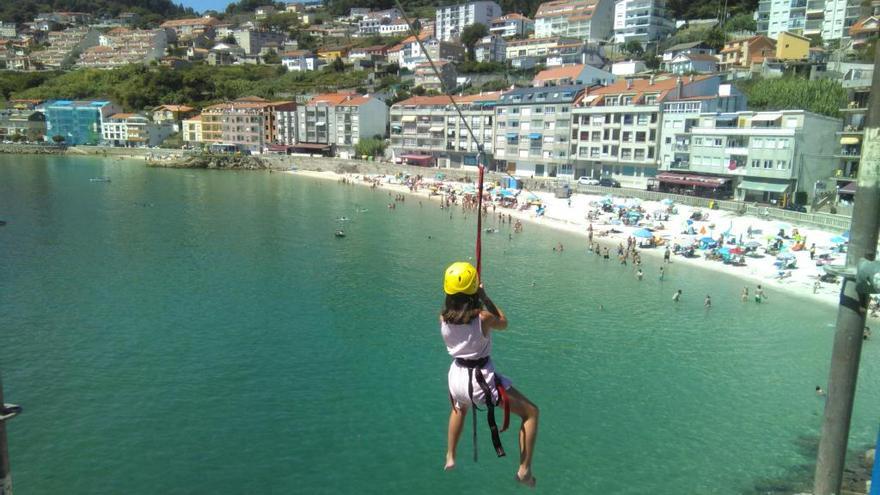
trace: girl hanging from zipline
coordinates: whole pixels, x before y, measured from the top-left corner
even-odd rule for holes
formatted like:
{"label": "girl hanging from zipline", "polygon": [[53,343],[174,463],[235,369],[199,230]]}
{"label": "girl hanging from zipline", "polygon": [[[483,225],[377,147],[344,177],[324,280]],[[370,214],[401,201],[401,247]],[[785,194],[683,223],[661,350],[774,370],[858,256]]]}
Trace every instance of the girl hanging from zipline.
{"label": "girl hanging from zipline", "polygon": [[[440,318],[441,332],[449,354],[454,358],[448,373],[448,387],[452,405],[448,428],[448,446],[445,469],[449,470],[455,467],[457,443],[462,432],[468,408],[485,404],[494,446],[499,457],[505,455],[494,418],[494,407],[504,405],[505,413],[503,431],[507,428],[509,409],[523,419],[519,432],[520,464],[515,477],[518,482],[533,487],[536,482],[531,466],[538,426],[538,407],[513,387],[510,380],[496,372],[490,357],[492,344],[491,330],[504,330],[509,323],[504,314],[487,295],[480,283],[478,270],[468,262],[455,262],[445,272],[444,283],[445,301]],[[474,411],[474,457],[476,461],[476,411]]]}

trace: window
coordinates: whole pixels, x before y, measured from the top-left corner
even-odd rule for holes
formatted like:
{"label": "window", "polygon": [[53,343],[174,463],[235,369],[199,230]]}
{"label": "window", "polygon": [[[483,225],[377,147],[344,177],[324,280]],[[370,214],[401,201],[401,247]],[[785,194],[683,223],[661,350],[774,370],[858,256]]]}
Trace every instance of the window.
{"label": "window", "polygon": [[632,125],[634,121],[633,115],[631,114],[624,114],[623,119],[623,124],[626,125]]}
{"label": "window", "polygon": [[695,137],[694,140],[694,145],[698,146],[702,146],[703,144],[703,138],[701,137]]}
{"label": "window", "polygon": [[777,170],[785,170],[789,168],[788,164],[789,162],[785,160],[777,160]]}
{"label": "window", "polygon": [[649,120],[649,115],[647,114],[641,113],[643,114],[638,114],[637,119],[637,124],[640,125],[647,125]]}
{"label": "window", "polygon": [[766,169],[772,169],[773,167],[773,160],[764,160],[763,163],[763,168]]}
{"label": "window", "polygon": [[635,133],[635,141],[638,142],[645,142],[646,140],[646,133],[642,131]]}
{"label": "window", "polygon": [[621,99],[621,104],[624,105],[631,105],[633,101],[633,97],[631,96],[623,96]]}
{"label": "window", "polygon": [[751,160],[751,167],[754,168],[760,168],[760,160],[756,159],[752,159],[754,160]]}

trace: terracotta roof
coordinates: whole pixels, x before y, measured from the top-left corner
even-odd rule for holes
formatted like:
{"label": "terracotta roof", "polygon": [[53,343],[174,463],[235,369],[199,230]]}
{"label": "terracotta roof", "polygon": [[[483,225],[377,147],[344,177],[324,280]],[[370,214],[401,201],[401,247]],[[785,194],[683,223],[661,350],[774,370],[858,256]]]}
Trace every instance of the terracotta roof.
{"label": "terracotta roof", "polygon": [[138,114],[130,113],[118,113],[110,116],[111,119],[126,119],[137,115]]}
{"label": "terracotta roof", "polygon": [[547,17],[567,17],[571,20],[583,20],[591,18],[598,0],[553,0],[541,4],[535,16],[536,19]]}
{"label": "terracotta roof", "polygon": [[[663,78],[656,78],[653,83],[648,79],[644,79],[620,80],[608,86],[592,89],[584,93],[577,103],[587,97],[595,95],[601,96],[622,95],[633,95],[633,102],[639,102],[646,93],[658,93],[658,101],[662,101],[677,85],[680,78],[676,77],[667,77]],[[698,82],[711,77],[716,77],[709,75],[695,76],[692,81],[681,78],[682,85],[685,87],[694,82]],[[602,102],[603,98],[596,98],[590,101],[590,106],[597,106]]]}
{"label": "terracotta roof", "polygon": [[525,20],[530,21],[532,20],[518,13],[511,13],[509,14],[503,15],[494,19],[489,22],[493,23],[498,21],[517,20]]}
{"label": "terracotta roof", "polygon": [[572,65],[568,66],[565,66],[548,69],[546,69],[540,72],[534,77],[534,81],[548,81],[566,78],[574,79],[583,72],[585,65]]}
{"label": "terracotta roof", "polygon": [[202,119],[202,115],[200,114],[186,119],[183,120],[185,121],[201,121]]}
{"label": "terracotta roof", "polygon": [[315,56],[312,52],[308,50],[294,50],[290,51],[286,51],[281,54],[282,57],[294,57]]}
{"label": "terracotta roof", "polygon": [[174,112],[188,112],[194,110],[194,108],[186,105],[163,104],[154,108],[154,112],[162,109],[167,110]]}
{"label": "terracotta roof", "polygon": [[307,103],[310,105],[321,103],[336,105],[359,106],[368,102],[374,99],[374,97],[367,95],[361,95],[354,93],[329,93],[315,96]]}
{"label": "terracotta roof", "polygon": [[168,28],[174,28],[188,26],[208,25],[213,26],[217,25],[219,21],[211,16],[206,18],[192,18],[172,20],[166,21],[160,25],[161,27]]}
{"label": "terracotta roof", "polygon": [[880,17],[873,16],[869,16],[864,18],[860,19],[849,28],[849,34],[851,35],[860,34],[866,32],[876,32],[880,27]]}
{"label": "terracotta roof", "polygon": [[[445,106],[450,104],[450,96],[442,95],[440,96],[415,96],[397,103],[393,106]],[[453,100],[459,104],[471,103],[479,101],[491,101],[498,100],[501,96],[501,91],[463,96],[453,96]]]}

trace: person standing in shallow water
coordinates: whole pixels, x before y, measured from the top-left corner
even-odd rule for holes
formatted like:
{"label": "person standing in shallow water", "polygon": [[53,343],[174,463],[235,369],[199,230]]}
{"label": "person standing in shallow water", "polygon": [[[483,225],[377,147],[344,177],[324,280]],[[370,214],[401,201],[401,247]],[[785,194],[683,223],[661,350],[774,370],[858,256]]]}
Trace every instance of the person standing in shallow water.
{"label": "person standing in shallow water", "polygon": [[763,289],[761,285],[759,284],[756,288],[755,290],[754,297],[756,303],[762,303],[766,298],[766,296]]}
{"label": "person standing in shallow water", "polygon": [[674,294],[672,298],[673,302],[679,302],[682,294],[682,290],[680,289],[678,289]]}
{"label": "person standing in shallow water", "polygon": [[747,302],[749,297],[749,291],[747,287],[744,287],[742,292],[741,295],[741,301],[743,302]]}
{"label": "person standing in shallow water", "polygon": [[[454,358],[448,373],[448,390],[452,405],[448,428],[448,444],[445,469],[450,470],[455,467],[457,444],[462,432],[468,408],[472,406],[491,404],[501,405],[501,398],[505,394],[511,410],[522,418],[519,434],[520,450],[520,465],[515,477],[517,482],[533,487],[536,483],[531,467],[538,427],[539,408],[512,386],[511,381],[496,371],[490,356],[492,347],[491,331],[507,329],[508,321],[503,311],[494,304],[483,288],[476,270],[469,262],[456,262],[447,268],[444,278],[445,301],[440,317],[441,333],[449,354]],[[491,397],[487,397],[476,377],[478,373],[483,376]]]}

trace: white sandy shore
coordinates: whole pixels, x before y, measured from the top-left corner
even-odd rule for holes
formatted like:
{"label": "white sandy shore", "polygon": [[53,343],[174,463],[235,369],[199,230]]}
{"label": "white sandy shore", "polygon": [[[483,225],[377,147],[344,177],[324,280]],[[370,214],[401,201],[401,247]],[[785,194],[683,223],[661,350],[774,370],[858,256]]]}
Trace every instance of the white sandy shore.
{"label": "white sandy shore", "polygon": [[[729,228],[732,235],[741,236],[746,241],[748,228],[762,231],[751,239],[765,245],[768,236],[776,234],[783,227],[787,235],[791,235],[792,228],[797,228],[801,235],[806,237],[806,250],[793,253],[797,260],[797,268],[789,271],[791,275],[782,279],[777,279],[778,269],[773,265],[777,257],[769,255],[759,258],[746,257],[746,266],[726,265],[719,261],[708,261],[701,256],[690,258],[673,255],[671,260],[674,264],[695,266],[740,278],[748,282],[750,296],[754,293],[755,285],[762,283],[769,303],[773,298],[773,292],[780,291],[830,305],[837,304],[841,284],[822,283],[815,294],[813,285],[823,272],[810,258],[808,247],[815,242],[817,255],[831,251],[833,244],[830,240],[842,232],[828,232],[771,220],[737,215],[733,212],[701,209],[709,216],[708,221],[694,223],[695,230],[706,229],[706,234],[716,238]],[[611,214],[605,213],[597,220],[587,221],[585,215],[603,197],[595,195],[572,194],[570,207],[566,199],[556,198],[550,192],[534,192],[546,206],[545,215],[537,218],[534,207],[524,211],[507,208],[497,209],[518,219],[581,235],[586,239],[588,225],[593,224],[594,240],[612,248],[612,254],[616,254],[613,248],[628,238],[638,227],[610,224]],[[677,213],[670,215],[668,221],[662,222],[665,228],[655,234],[674,238],[681,233],[694,208],[676,204]],[[342,175],[331,172],[293,171],[288,173],[316,178],[336,180],[346,177],[356,184],[368,185],[360,175]],[[440,196],[429,196],[425,189],[413,193],[405,186],[381,181],[380,187],[439,201]],[[658,202],[642,201],[640,206],[649,213],[667,208]],[[650,249],[639,249],[643,257],[654,256],[661,260],[664,247]],[[623,233],[599,237],[598,233],[612,228]],[[844,264],[845,254],[835,254],[834,264]],[[556,240],[548,239],[548,249],[558,244]],[[586,241],[583,246],[569,247],[569,249],[585,249]],[[656,268],[645,267],[646,275]],[[625,202],[615,197],[615,204]]]}

